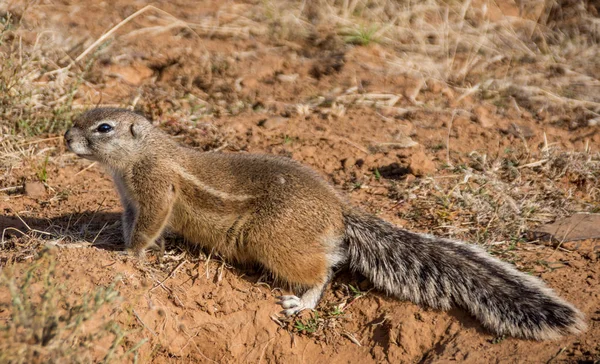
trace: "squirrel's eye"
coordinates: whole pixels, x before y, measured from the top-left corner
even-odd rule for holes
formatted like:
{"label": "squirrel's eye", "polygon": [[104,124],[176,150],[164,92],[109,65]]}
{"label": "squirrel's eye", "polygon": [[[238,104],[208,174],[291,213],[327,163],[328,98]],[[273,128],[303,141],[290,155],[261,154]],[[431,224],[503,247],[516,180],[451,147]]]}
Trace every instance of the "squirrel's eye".
{"label": "squirrel's eye", "polygon": [[112,130],[113,128],[111,125],[104,123],[102,124],[101,124],[97,127],[97,131],[101,133],[106,133]]}

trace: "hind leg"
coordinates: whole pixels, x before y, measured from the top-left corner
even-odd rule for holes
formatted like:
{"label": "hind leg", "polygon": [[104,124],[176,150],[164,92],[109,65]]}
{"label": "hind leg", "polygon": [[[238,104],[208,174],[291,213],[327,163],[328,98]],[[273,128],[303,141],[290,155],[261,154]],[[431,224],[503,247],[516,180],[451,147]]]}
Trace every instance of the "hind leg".
{"label": "hind leg", "polygon": [[322,297],[325,290],[332,277],[331,269],[323,282],[312,287],[305,291],[300,297],[293,295],[286,295],[278,297],[278,301],[277,304],[281,305],[284,310],[281,312],[287,316],[292,316],[306,309],[314,309]]}
{"label": "hind leg", "polygon": [[[343,242],[344,228],[341,208],[338,201],[326,202],[320,196],[319,207],[297,200],[295,191],[291,196],[285,195],[285,204],[269,204],[258,211],[247,223],[248,228],[245,233],[246,241],[245,247],[249,257],[271,272],[278,280],[294,290],[295,295],[279,297],[279,303],[284,309],[283,313],[289,316],[306,309],[313,309],[318,303],[332,275],[332,269],[338,264],[344,262],[346,254]],[[304,290],[302,295],[298,294],[297,290]]]}

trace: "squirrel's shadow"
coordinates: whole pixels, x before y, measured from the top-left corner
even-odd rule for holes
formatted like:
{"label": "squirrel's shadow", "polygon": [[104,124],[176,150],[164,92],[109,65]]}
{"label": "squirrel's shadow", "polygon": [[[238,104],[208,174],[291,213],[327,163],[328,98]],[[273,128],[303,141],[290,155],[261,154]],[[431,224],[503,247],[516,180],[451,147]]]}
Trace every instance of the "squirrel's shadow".
{"label": "squirrel's shadow", "polygon": [[[3,239],[0,249],[7,251],[15,248],[14,238],[20,238],[27,235],[34,236],[40,241],[53,241],[60,240],[61,245],[75,244],[82,241],[89,242],[90,246],[109,251],[121,251],[125,250],[121,227],[121,214],[116,212],[102,212],[86,211],[78,213],[67,214],[51,218],[41,218],[23,217],[15,215],[0,215],[0,233]],[[471,315],[461,309],[455,308],[446,312],[460,322],[462,328],[475,328],[479,334],[490,335]],[[352,273],[344,266],[334,277],[335,285],[339,284],[357,286],[357,283],[366,279],[358,273]],[[233,269],[240,272],[238,276],[253,284],[260,282],[265,277],[259,268],[247,266],[249,267],[234,267]],[[374,341],[386,350],[391,341],[390,330],[386,325],[381,325],[374,333]],[[165,238],[167,250],[172,249],[181,249],[183,240],[168,233]],[[184,250],[194,255],[201,254],[202,250],[196,245],[185,244]],[[374,295],[390,303],[396,299],[376,290],[368,290]],[[442,348],[434,348],[431,350],[442,350]],[[379,322],[379,318],[372,321]],[[432,310],[427,307],[423,310]]]}
{"label": "squirrel's shadow", "polygon": [[67,214],[50,218],[36,218],[13,215],[0,215],[0,228],[3,238],[4,249],[11,248],[11,238],[19,238],[26,235],[34,236],[42,241],[53,241],[60,239],[63,245],[84,241],[89,242],[91,246],[111,251],[124,250],[124,243],[122,237],[120,221],[120,213],[112,212],[102,212],[87,211],[78,213]]}

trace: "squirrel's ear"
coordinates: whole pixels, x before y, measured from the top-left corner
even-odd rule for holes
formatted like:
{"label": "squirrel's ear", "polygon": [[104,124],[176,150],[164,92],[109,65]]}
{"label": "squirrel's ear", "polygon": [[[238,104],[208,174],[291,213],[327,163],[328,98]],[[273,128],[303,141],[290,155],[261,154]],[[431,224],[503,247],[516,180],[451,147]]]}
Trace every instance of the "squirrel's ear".
{"label": "squirrel's ear", "polygon": [[132,123],[130,127],[130,131],[132,135],[134,138],[138,138],[142,135],[144,127],[140,124],[142,123]]}

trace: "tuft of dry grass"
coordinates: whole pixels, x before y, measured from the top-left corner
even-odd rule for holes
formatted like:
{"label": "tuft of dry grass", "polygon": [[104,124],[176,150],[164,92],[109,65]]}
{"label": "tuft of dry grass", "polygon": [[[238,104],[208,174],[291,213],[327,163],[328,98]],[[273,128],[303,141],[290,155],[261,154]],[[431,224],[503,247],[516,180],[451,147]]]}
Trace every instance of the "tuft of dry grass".
{"label": "tuft of dry grass", "polygon": [[3,61],[0,65],[0,130],[3,135],[11,135],[18,139],[29,136],[61,132],[70,121],[70,116],[73,110],[73,100],[81,81],[82,72],[78,71],[58,72],[53,72],[57,67],[58,58],[56,54],[55,41],[51,34],[43,33],[38,34],[32,44],[23,40],[23,30],[20,24],[9,11],[0,17],[0,57]]}
{"label": "tuft of dry grass", "polygon": [[115,289],[114,284],[106,287],[99,287],[94,291],[79,297],[75,295],[55,278],[55,263],[52,253],[43,250],[22,275],[15,275],[5,268],[0,275],[0,291],[8,294],[9,299],[0,300],[2,311],[10,313],[10,317],[3,318],[0,324],[0,361],[13,363],[62,362],[90,362],[94,359],[90,355],[100,340],[107,338],[111,344],[104,356],[104,362],[119,361],[135,353],[143,341],[129,349],[122,350],[119,356],[115,350],[122,345],[122,341],[126,334],[115,321],[103,317],[119,298],[119,294]]}
{"label": "tuft of dry grass", "polygon": [[533,155],[524,150],[506,150],[503,155],[493,158],[473,152],[467,164],[451,168],[450,175],[439,178],[433,177],[415,181],[408,189],[398,192],[391,197],[411,202],[411,209],[400,214],[412,227],[433,232],[438,235],[469,241],[488,247],[511,249],[517,243],[526,239],[525,233],[537,225],[550,222],[577,212],[598,212],[597,202],[600,198],[600,153],[582,152],[567,152],[551,148],[545,148]]}
{"label": "tuft of dry grass", "polygon": [[502,8],[494,1],[484,1],[480,3],[427,0],[404,2],[385,0],[375,2],[364,0],[343,1],[335,0],[311,0],[300,3],[267,1],[252,11],[253,19],[270,25],[270,34],[274,40],[299,41],[317,33],[331,31],[349,43],[359,46],[380,43],[386,52],[386,72],[426,81],[427,86],[438,81],[452,88],[457,95],[455,107],[459,107],[471,97],[499,105],[501,113],[515,105],[539,118],[545,119],[561,113],[577,111],[585,121],[599,117],[600,111],[600,100],[597,89],[600,84],[597,61],[600,49],[597,45],[600,32],[592,7],[587,8],[565,0],[516,4]]}

